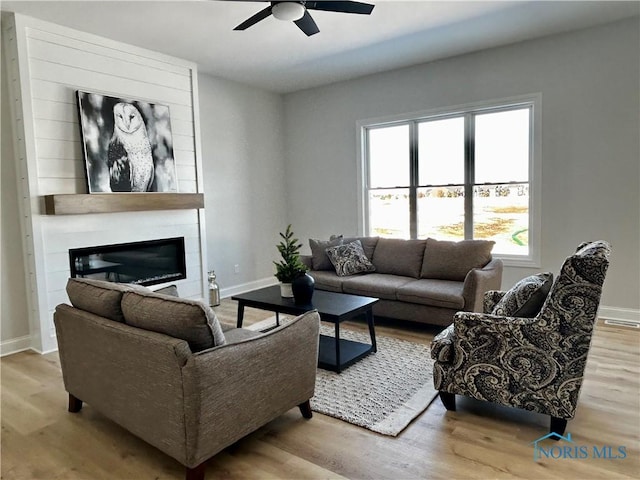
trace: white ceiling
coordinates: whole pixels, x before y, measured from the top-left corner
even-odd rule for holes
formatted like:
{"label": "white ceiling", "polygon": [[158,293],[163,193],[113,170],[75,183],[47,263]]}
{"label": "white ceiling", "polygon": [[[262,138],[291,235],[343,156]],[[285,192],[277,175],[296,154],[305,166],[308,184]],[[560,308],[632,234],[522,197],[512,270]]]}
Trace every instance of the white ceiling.
{"label": "white ceiling", "polygon": [[277,92],[290,92],[352,78],[560,32],[582,28],[640,14],[640,1],[395,1],[367,0],[376,5],[371,16],[311,11],[321,33],[308,38],[293,24],[270,17],[244,31],[233,31],[234,27],[267,6],[261,1],[200,1],[4,1],[0,4],[3,11],[13,11],[196,62],[200,71]]}

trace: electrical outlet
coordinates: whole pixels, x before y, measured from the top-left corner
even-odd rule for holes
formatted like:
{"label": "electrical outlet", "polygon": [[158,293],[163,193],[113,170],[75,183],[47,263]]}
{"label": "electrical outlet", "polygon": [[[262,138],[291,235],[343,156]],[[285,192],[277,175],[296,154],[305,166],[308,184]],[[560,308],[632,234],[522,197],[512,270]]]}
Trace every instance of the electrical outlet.
{"label": "electrical outlet", "polygon": [[240,272],[240,268],[239,264],[235,264],[234,266],[234,270],[235,274],[241,273]]}

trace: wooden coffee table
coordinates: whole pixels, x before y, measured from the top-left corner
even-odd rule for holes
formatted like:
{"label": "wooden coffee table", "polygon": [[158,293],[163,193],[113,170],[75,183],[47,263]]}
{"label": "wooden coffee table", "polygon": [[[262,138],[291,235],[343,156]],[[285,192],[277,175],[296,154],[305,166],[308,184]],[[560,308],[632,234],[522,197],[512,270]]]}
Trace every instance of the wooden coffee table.
{"label": "wooden coffee table", "polygon": [[[307,305],[296,305],[294,299],[281,297],[279,285],[275,285],[234,296],[231,299],[238,301],[237,324],[238,329],[242,327],[245,307],[255,308],[275,312],[277,318],[280,313],[292,315],[299,315],[316,308],[322,321],[334,323],[335,327],[335,337],[320,335],[318,368],[340,372],[370,353],[377,351],[375,335],[374,319],[372,307],[379,300],[375,298],[317,290],[313,294],[312,303]],[[354,318],[364,314],[368,325],[371,340],[371,344],[361,343],[340,338],[340,323]]]}

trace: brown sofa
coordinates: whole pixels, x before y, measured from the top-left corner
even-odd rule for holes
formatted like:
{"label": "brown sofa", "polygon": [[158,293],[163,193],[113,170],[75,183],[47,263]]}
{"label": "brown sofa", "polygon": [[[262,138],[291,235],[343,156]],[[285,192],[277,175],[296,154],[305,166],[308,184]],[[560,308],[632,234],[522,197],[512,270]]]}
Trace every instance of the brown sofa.
{"label": "brown sofa", "polygon": [[315,310],[267,333],[257,333],[244,329],[222,328],[209,308],[197,302],[149,292],[118,284],[86,279],[69,279],[67,290],[72,306],[63,304],[57,306],[54,317],[65,389],[69,394],[69,411],[78,412],[85,402],[121,426],[185,465],[187,479],[204,479],[206,459],[294,407],[299,406],[304,418],[312,417],[309,400],[314,394],[319,334],[319,317]]}
{"label": "brown sofa", "polygon": [[[309,273],[314,279],[316,289],[380,298],[379,302],[374,305],[374,315],[384,317],[445,326],[452,323],[454,314],[459,311],[482,312],[484,291],[500,289],[502,276],[503,264],[501,260],[492,258],[491,253],[494,242],[482,240],[466,240],[458,242],[440,241],[431,238],[424,240],[407,240],[376,237],[359,237],[347,238],[337,237],[328,241],[310,240],[311,255],[302,255],[302,260],[310,269]],[[356,240],[360,240],[365,255],[375,268],[374,272],[345,276],[338,276],[325,250],[334,246],[347,244]]]}

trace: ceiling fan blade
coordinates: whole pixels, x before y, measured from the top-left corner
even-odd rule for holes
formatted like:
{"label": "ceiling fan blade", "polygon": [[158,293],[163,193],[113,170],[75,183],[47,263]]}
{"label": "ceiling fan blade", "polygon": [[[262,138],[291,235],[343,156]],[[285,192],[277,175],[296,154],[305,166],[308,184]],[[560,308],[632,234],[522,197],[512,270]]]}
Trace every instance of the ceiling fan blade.
{"label": "ceiling fan blade", "polygon": [[241,24],[234,28],[234,30],[244,30],[252,26],[272,14],[272,7],[271,5],[257,13]]}
{"label": "ceiling fan blade", "polygon": [[308,2],[304,5],[307,9],[346,13],[363,14],[371,14],[374,7],[374,5],[366,3],[354,1],[317,1],[315,2]]}
{"label": "ceiling fan blade", "polygon": [[305,13],[301,19],[295,21],[295,23],[307,36],[311,36],[319,32],[319,30],[315,22],[311,16],[308,11],[305,10]]}

